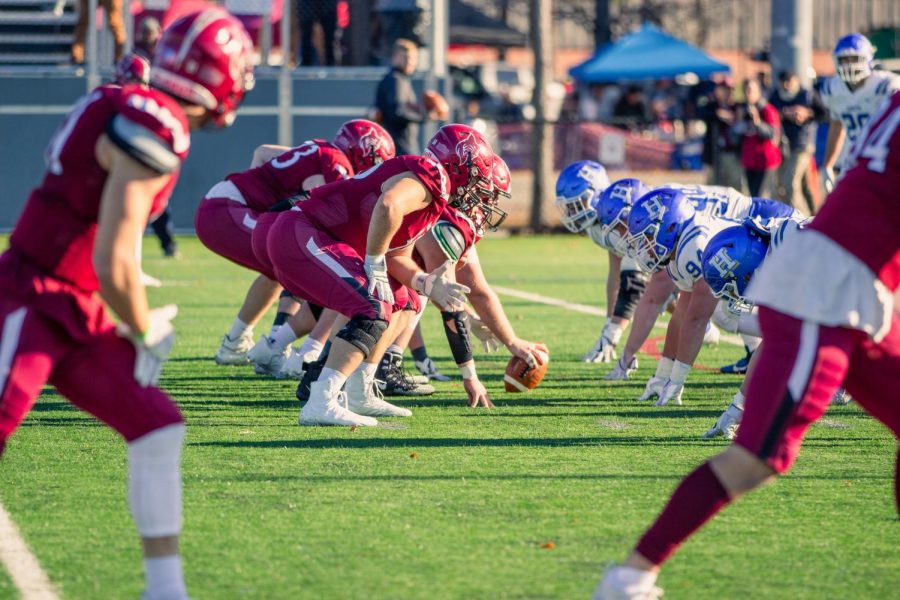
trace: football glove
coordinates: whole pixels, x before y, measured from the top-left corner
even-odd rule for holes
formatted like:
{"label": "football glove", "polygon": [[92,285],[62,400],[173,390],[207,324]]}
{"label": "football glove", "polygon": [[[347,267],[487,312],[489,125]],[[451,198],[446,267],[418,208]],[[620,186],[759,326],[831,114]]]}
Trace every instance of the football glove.
{"label": "football glove", "polygon": [[615,349],[621,337],[623,329],[620,325],[611,321],[607,321],[597,341],[590,351],[582,357],[582,361],[588,363],[603,363],[615,361],[617,357]]}
{"label": "football glove", "polygon": [[490,352],[496,351],[500,348],[501,344],[499,340],[493,333],[484,323],[481,319],[466,312],[465,317],[471,331],[481,342],[485,351]]}
{"label": "football glove", "polygon": [[368,280],[368,293],[373,296],[389,304],[394,304],[394,298],[389,281],[386,262],[384,255],[367,255],[365,257],[364,269]]}
{"label": "football glove", "polygon": [[142,336],[134,333],[126,325],[120,324],[117,329],[118,333],[130,341],[134,346],[136,350],[134,373],[135,380],[143,387],[155,386],[158,381],[163,365],[168,358],[175,341],[175,332],[172,321],[177,314],[177,305],[170,304],[148,311],[149,325],[146,333]]}
{"label": "football glove", "polygon": [[663,387],[655,404],[657,407],[665,406],[671,403],[678,406],[682,406],[682,395],[684,387],[684,382],[680,383],[673,381],[670,379]]}
{"label": "football glove", "polygon": [[446,261],[439,267],[429,274],[421,273],[414,280],[414,288],[422,294],[427,296],[436,303],[444,310],[449,312],[463,310],[466,300],[465,295],[472,290],[466,286],[444,278],[448,270],[454,266],[453,261]]}
{"label": "football glove", "polygon": [[640,396],[639,401],[647,401],[659,396],[662,392],[669,378],[654,376],[653,375],[647,383],[643,394]]}
{"label": "football glove", "polygon": [[624,363],[624,356],[616,362],[616,366],[614,368],[604,379],[608,381],[619,380],[629,380],[631,375],[635,373],[638,369],[638,360],[634,356],[627,366]]}
{"label": "football glove", "polygon": [[707,438],[711,438],[719,436],[724,436],[728,441],[732,440],[736,437],[737,431],[743,415],[743,407],[738,405],[736,402],[732,402],[726,410],[720,416],[712,428],[706,431],[702,437]]}

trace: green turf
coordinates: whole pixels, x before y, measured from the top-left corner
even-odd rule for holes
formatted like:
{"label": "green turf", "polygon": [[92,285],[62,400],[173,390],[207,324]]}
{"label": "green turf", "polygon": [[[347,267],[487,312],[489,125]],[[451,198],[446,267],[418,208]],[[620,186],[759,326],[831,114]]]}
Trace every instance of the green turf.
{"label": "green turf", "polygon": [[[210,359],[252,276],[205,251],[195,240],[183,240],[184,261],[172,262],[148,247],[145,268],[168,284],[150,292],[152,304],[179,303],[179,342],[161,382],[181,404],[190,425],[184,458],[185,524],[183,540],[187,582],[194,598],[355,598],[378,599],[587,598],[607,560],[622,559],[684,473],[724,445],[698,438],[727,404],[740,379],[695,371],[686,390],[684,408],[652,408],[635,402],[654,365],[645,358],[638,381],[604,385],[599,379],[610,367],[580,364],[576,359],[595,341],[602,319],[504,297],[506,307],[520,336],[546,341],[554,358],[544,384],[529,396],[502,393],[503,354],[479,356],[479,369],[499,407],[489,412],[467,409],[459,382],[441,384],[432,398],[399,401],[415,414],[374,429],[298,428],[294,384],[255,377],[248,368],[216,366]],[[659,578],[669,598],[891,598],[900,590],[900,533],[891,490],[896,442],[886,430],[852,405],[833,409],[814,427],[791,475],[729,508],[683,548]],[[125,498],[125,448],[114,433],[68,406],[62,398],[48,390],[10,443],[0,471],[0,497],[52,579],[67,598],[136,598],[143,586],[139,550]],[[490,279],[498,284],[595,305],[602,296],[604,258],[587,240],[562,237],[486,240],[479,251]],[[426,339],[441,368],[453,371],[435,312],[424,317]],[[739,357],[739,348],[704,349],[698,362],[715,366]],[[0,575],[0,597],[12,597],[10,581]]]}

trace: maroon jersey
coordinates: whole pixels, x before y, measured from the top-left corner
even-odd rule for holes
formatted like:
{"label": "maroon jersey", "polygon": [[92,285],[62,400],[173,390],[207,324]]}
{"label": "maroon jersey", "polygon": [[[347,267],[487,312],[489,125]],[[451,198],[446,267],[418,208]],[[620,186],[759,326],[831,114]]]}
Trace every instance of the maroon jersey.
{"label": "maroon jersey", "polygon": [[810,229],[819,231],[836,242],[868,266],[889,290],[897,290],[900,285],[900,174],[900,94],[894,94],[868,122],[867,128],[854,145],[851,156],[856,158],[811,224]]}
{"label": "maroon jersey", "polygon": [[449,193],[448,177],[442,166],[430,158],[415,156],[401,156],[389,160],[363,172],[348,180],[319,187],[312,191],[308,200],[298,207],[314,225],[327,232],[336,239],[350,245],[362,256],[365,254],[369,223],[375,205],[382,193],[382,185],[391,178],[408,171],[416,176],[430,193],[432,200],[428,205],[405,216],[398,231],[390,242],[390,250],[396,250],[407,246],[427,232],[435,223],[447,204]]}
{"label": "maroon jersey", "polygon": [[[31,194],[10,240],[10,247],[49,276],[68,282],[89,293],[99,288],[92,261],[101,198],[107,177],[106,171],[96,160],[94,149],[100,136],[106,133],[111,141],[132,157],[150,168],[174,178],[189,149],[189,128],[184,112],[174,100],[158,91],[137,86],[118,87],[110,85],[97,88],[77,103],[50,142],[45,155],[48,167],[44,180]],[[147,217],[162,211],[169,195],[163,190],[154,200]]]}
{"label": "maroon jersey", "polygon": [[240,191],[246,201],[248,207],[259,212],[264,212],[277,202],[300,194],[303,190],[303,184],[309,178],[316,175],[323,176],[327,184],[352,177],[354,173],[350,161],[342,151],[329,142],[315,138],[289,150],[258,167],[241,172],[228,175],[225,179],[232,182]]}

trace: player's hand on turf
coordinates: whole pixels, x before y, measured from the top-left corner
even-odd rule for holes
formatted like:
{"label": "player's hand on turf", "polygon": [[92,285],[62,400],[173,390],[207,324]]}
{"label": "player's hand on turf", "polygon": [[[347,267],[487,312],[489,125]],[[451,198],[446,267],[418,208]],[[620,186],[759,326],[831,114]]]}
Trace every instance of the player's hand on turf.
{"label": "player's hand on turf", "polygon": [[678,383],[668,380],[659,394],[659,396],[655,406],[665,406],[669,404],[680,406],[682,405],[682,395],[684,387],[684,383]]}
{"label": "player's hand on turf", "polygon": [[618,360],[614,368],[604,379],[608,381],[619,380],[629,380],[631,375],[637,371],[638,367],[638,361],[636,357],[632,357],[631,361],[626,364],[624,356]]}
{"label": "player's hand on turf", "polygon": [[830,194],[833,190],[835,186],[835,181],[836,177],[833,169],[829,167],[825,167],[822,172],[823,182],[824,187],[827,194]]}
{"label": "player's hand on turf", "polygon": [[481,341],[485,351],[490,352],[498,350],[501,344],[499,340],[480,318],[466,312],[465,317],[473,334]]}
{"label": "player's hand on turf", "polygon": [[493,408],[494,405],[490,399],[485,387],[477,376],[467,379],[463,379],[463,384],[467,394],[468,399],[467,403],[469,407],[478,407]]}
{"label": "player's hand on turf", "polygon": [[507,347],[511,353],[525,361],[527,365],[531,368],[544,363],[545,357],[549,356],[549,351],[546,345],[542,343],[536,343],[520,339],[516,337]]}
{"label": "player's hand on turf", "polygon": [[615,344],[603,333],[598,339],[594,346],[582,357],[582,361],[588,363],[605,363],[614,361],[618,358],[615,349]]}
{"label": "player's hand on turf", "polygon": [[743,409],[732,402],[727,409],[720,416],[714,426],[705,432],[702,437],[707,438],[711,438],[719,436],[723,436],[728,440],[733,440],[736,436],[739,424],[743,415]]}
{"label": "player's hand on turf", "polygon": [[149,325],[147,330],[142,336],[128,330],[127,326],[119,325],[118,333],[132,342],[136,350],[134,373],[135,380],[143,387],[155,385],[158,381],[163,365],[168,358],[175,341],[175,332],[172,321],[177,314],[177,305],[171,304],[148,311]]}
{"label": "player's hand on turf", "polygon": [[368,282],[368,293],[389,304],[394,304],[394,297],[390,285],[385,257],[382,255],[370,255],[366,254],[364,267]]}
{"label": "player's hand on turf", "polygon": [[447,273],[455,264],[451,261],[445,261],[442,265],[430,273],[418,278],[414,283],[416,290],[425,295],[438,304],[445,311],[458,311],[464,308],[466,300],[466,294],[472,291],[468,287],[445,277]]}
{"label": "player's hand on turf", "polygon": [[667,378],[652,376],[646,385],[643,394],[640,396],[639,401],[647,401],[659,396],[662,392],[664,387],[668,380]]}

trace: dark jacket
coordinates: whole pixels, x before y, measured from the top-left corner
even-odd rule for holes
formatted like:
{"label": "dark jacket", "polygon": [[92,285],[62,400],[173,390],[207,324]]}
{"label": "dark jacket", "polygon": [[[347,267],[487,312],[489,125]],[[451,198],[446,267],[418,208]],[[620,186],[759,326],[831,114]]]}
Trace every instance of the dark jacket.
{"label": "dark jacket", "polygon": [[396,69],[392,69],[379,84],[376,93],[375,106],[381,113],[382,125],[393,138],[396,146],[397,155],[412,154],[416,155],[420,154],[419,145],[419,124],[426,120],[426,115],[422,109],[413,89],[409,76]]}
{"label": "dark jacket", "polygon": [[[793,98],[785,100],[776,89],[770,97],[770,102],[778,111],[781,118],[783,133],[788,145],[791,150],[806,149],[813,145],[816,127],[816,120],[822,120],[824,116],[824,109],[820,103],[809,90],[801,89]],[[783,111],[785,107],[802,106],[813,110],[813,116],[802,124],[798,124],[791,119],[785,118]]]}

